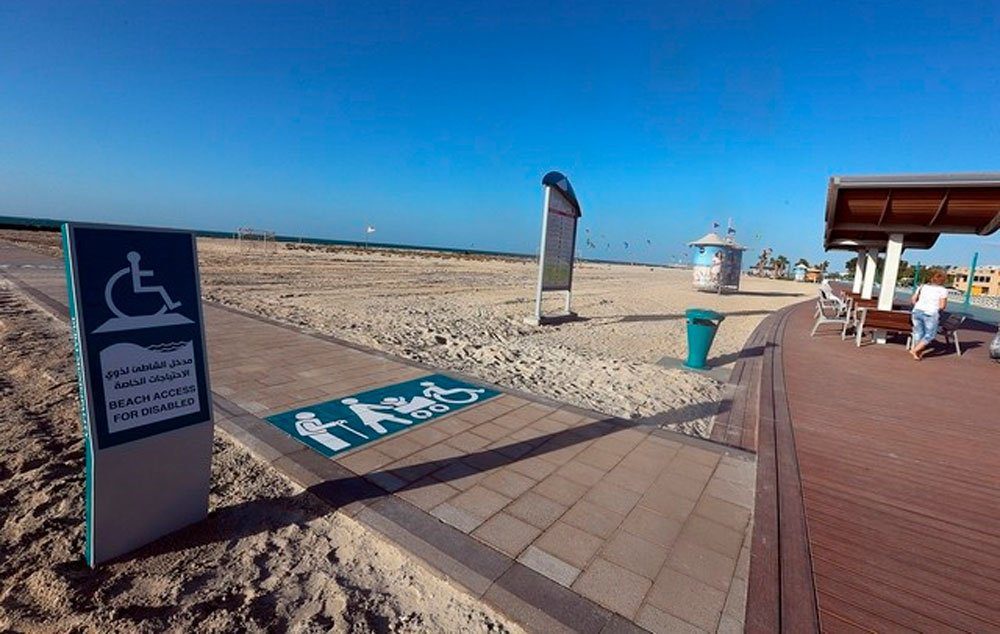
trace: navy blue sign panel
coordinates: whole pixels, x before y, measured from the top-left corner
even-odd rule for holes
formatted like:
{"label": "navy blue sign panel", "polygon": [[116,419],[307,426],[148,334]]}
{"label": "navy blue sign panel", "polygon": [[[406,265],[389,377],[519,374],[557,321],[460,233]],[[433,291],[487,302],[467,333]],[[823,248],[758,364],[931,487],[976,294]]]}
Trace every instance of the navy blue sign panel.
{"label": "navy blue sign panel", "polygon": [[211,412],[194,237],[187,232],[66,225],[66,240],[71,309],[78,341],[78,359],[86,392],[85,405],[98,450],[210,420]]}
{"label": "navy blue sign panel", "polygon": [[499,395],[496,391],[437,374],[293,410],[268,417],[267,421],[326,457],[333,457],[388,436],[396,434],[448,414],[483,402]]}

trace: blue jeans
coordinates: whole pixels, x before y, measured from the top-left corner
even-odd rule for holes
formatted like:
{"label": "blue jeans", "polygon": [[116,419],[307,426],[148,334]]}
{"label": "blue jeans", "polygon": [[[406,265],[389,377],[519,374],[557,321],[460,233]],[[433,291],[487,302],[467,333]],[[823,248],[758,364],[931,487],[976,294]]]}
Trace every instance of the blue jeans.
{"label": "blue jeans", "polygon": [[912,335],[914,346],[922,342],[927,345],[933,341],[937,333],[939,321],[939,313],[929,314],[923,311],[914,309],[912,312],[911,319],[913,327]]}

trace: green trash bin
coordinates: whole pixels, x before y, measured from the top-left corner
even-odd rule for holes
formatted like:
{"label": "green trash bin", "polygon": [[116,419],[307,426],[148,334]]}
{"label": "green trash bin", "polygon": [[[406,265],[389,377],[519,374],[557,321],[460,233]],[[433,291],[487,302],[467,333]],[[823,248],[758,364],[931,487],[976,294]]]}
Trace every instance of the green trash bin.
{"label": "green trash bin", "polygon": [[706,369],[706,361],[717,330],[720,323],[725,319],[725,315],[708,309],[691,308],[686,310],[688,351],[688,357],[683,366],[691,369],[702,370]]}

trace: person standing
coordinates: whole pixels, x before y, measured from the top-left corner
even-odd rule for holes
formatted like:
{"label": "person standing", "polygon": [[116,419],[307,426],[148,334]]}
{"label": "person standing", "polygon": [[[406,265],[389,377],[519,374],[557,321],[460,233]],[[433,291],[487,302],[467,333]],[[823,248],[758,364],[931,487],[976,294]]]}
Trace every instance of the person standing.
{"label": "person standing", "polygon": [[913,346],[910,351],[911,356],[916,360],[920,360],[929,344],[933,341],[937,333],[940,316],[940,312],[946,308],[947,304],[948,291],[943,285],[946,279],[945,273],[937,269],[931,276],[930,282],[920,286],[911,298],[913,309],[911,315],[911,321],[913,326],[912,337]]}

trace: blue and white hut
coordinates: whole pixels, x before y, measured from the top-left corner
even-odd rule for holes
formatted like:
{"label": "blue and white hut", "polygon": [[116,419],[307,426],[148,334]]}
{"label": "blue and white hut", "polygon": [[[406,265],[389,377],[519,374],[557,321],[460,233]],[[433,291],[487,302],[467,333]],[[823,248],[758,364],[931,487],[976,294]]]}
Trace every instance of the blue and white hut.
{"label": "blue and white hut", "polygon": [[804,282],[806,278],[806,275],[808,268],[805,264],[800,263],[795,265],[793,269],[794,273],[794,280],[798,282]]}
{"label": "blue and white hut", "polygon": [[697,240],[690,242],[689,246],[694,249],[692,259],[694,288],[697,290],[720,293],[727,292],[738,292],[740,285],[740,276],[742,265],[742,255],[745,248],[737,243],[734,236],[735,230],[730,226],[726,238],[719,236],[714,230]]}

